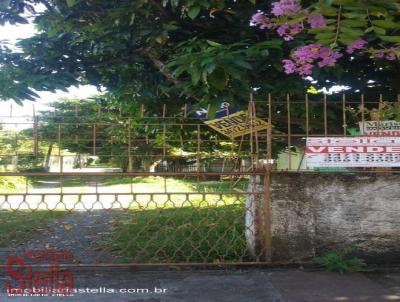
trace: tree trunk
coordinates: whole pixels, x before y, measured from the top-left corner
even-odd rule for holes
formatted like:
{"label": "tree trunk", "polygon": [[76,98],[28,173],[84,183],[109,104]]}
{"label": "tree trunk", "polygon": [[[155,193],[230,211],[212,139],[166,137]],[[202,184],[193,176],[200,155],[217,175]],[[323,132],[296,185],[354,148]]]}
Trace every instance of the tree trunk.
{"label": "tree trunk", "polygon": [[51,155],[53,147],[53,143],[52,142],[49,146],[46,156],[44,166],[45,171],[48,172],[50,168],[49,166],[50,162]]}

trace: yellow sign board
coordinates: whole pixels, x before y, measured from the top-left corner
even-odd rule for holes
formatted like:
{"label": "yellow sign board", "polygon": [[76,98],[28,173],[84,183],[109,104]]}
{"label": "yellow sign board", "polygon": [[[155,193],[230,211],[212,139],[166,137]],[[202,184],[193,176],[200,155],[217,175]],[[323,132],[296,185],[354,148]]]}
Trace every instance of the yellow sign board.
{"label": "yellow sign board", "polygon": [[206,124],[215,130],[231,138],[241,136],[263,130],[268,128],[268,123],[261,119],[257,118],[250,119],[247,112],[243,111],[238,112],[221,118],[208,121],[205,122]]}

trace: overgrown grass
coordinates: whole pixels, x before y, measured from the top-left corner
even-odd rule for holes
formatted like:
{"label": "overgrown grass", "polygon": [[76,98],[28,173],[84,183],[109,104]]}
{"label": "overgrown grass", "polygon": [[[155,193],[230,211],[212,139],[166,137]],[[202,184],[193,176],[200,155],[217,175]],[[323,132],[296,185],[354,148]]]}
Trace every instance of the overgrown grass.
{"label": "overgrown grass", "polygon": [[[193,192],[187,195],[181,194],[171,194],[167,197],[162,195],[153,197],[150,201],[139,200],[138,204],[143,205],[136,208],[132,206],[129,215],[123,216],[114,224],[113,235],[109,242],[112,251],[117,252],[129,261],[146,262],[186,262],[239,261],[246,258],[246,250],[244,217],[245,213],[245,199],[243,195],[225,194],[232,191],[229,183],[216,181],[208,182],[197,182],[185,180],[167,179],[167,183],[174,186],[174,191],[181,192]],[[159,179],[152,179],[146,178],[144,182],[136,184],[154,189],[158,186],[163,186]],[[240,185],[245,186],[245,181]]]}
{"label": "overgrown grass", "polygon": [[54,219],[60,218],[67,214],[63,211],[15,211],[0,211],[0,247],[6,247],[15,244],[21,243],[28,239],[30,239],[34,234],[39,233],[46,229],[47,225]]}
{"label": "overgrown grass", "polygon": [[113,251],[125,257],[126,261],[141,262],[215,262],[238,261],[246,258],[246,244],[244,234],[244,209],[241,204],[204,208],[196,208],[190,207],[143,211],[136,211],[118,222],[114,227],[113,237],[110,243]]}

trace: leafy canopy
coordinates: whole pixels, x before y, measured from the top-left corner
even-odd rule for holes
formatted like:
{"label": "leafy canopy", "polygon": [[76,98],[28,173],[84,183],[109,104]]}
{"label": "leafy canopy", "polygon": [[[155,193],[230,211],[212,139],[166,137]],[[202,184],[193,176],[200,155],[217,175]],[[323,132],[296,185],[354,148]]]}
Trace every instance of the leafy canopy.
{"label": "leafy canopy", "polygon": [[[383,91],[397,93],[400,86],[398,57],[392,60],[370,59],[378,51],[392,52],[398,56],[399,32],[398,24],[399,6],[397,1],[355,0],[325,0],[304,2],[300,10],[292,15],[273,16],[269,12],[274,5],[299,1],[283,0],[273,3],[267,1],[201,0],[164,0],[117,1],[101,0],[4,0],[0,9],[0,23],[26,23],[23,13],[30,11],[34,13],[35,4],[42,3],[47,9],[43,12],[36,12],[34,21],[39,33],[20,42],[18,51],[12,51],[2,44],[0,54],[0,98],[19,101],[35,98],[35,91],[65,89],[71,85],[88,84],[105,87],[117,103],[126,104],[132,102],[143,103],[157,111],[160,103],[170,104],[171,110],[178,109],[182,103],[217,104],[223,101],[247,102],[249,92],[254,90],[261,96],[271,93],[275,95],[303,93],[311,84],[298,74],[286,75],[281,60],[291,59],[295,50],[312,43],[343,52],[343,57],[331,68],[314,68],[312,75],[317,81],[317,88],[335,84],[340,84],[376,94]],[[263,10],[274,24],[270,30],[249,26],[249,21],[258,10]],[[285,41],[277,30],[284,25],[291,27],[294,23],[304,26],[293,40]],[[369,43],[365,50],[350,54],[342,50],[358,39],[364,39]],[[323,27],[313,28],[307,24],[310,14],[322,16],[327,24]]]}

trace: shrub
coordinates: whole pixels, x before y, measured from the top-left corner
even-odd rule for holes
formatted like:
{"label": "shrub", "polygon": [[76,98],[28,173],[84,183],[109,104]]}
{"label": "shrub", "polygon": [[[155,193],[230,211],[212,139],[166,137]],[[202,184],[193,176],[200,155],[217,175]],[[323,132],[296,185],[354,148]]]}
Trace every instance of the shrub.
{"label": "shrub", "polygon": [[334,251],[328,252],[319,257],[315,257],[314,261],[317,265],[321,266],[325,269],[330,272],[338,272],[342,273],[349,272],[358,272],[363,270],[366,265],[363,259],[361,259],[353,255],[352,254],[353,249],[345,249],[340,251]]}

